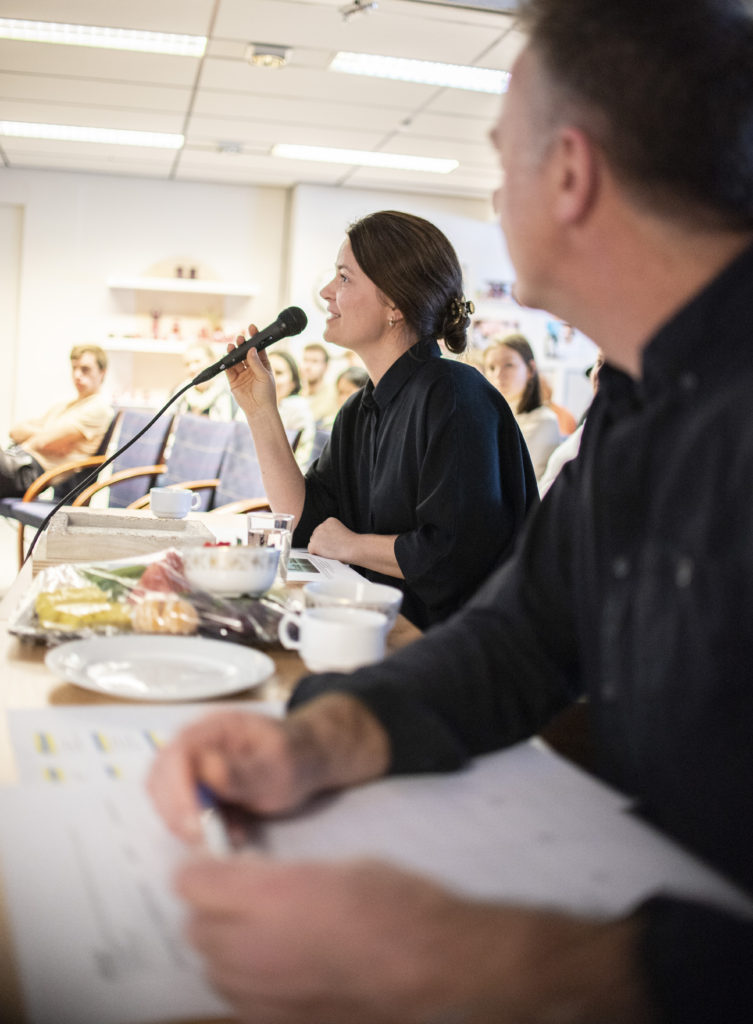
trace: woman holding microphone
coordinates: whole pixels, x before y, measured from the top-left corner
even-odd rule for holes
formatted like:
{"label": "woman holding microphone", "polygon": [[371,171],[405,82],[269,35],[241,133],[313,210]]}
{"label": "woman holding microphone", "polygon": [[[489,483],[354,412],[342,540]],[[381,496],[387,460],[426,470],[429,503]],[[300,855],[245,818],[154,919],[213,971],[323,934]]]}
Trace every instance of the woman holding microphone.
{"label": "woman holding microphone", "polygon": [[364,388],[346,401],[335,420],[329,444],[304,476],[297,465],[277,409],[274,381],[266,354],[250,349],[245,361],[227,370],[232,393],[249,421],[261,466],[266,494],[273,509],[295,515],[294,545],[352,565],[367,578],[400,587],[404,591],[403,614],[421,629],[443,619],[459,608],[498,563],[508,556],[529,509],[538,501],[536,482],[526,448],[507,402],[475,368],[440,355],[439,337],[452,354],[464,351],[472,306],[463,297],[461,269],[454,249],[441,231],[426,220],[407,213],[382,210],[352,224],[338,252],[334,277],[320,292],[329,307],[324,340],[358,353],[371,378]]}

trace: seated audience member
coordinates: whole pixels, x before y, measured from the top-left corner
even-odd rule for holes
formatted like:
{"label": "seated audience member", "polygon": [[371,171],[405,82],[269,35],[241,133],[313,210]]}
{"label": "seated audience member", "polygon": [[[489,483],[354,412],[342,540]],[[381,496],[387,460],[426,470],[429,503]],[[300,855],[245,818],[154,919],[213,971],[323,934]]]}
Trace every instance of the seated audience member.
{"label": "seated audience member", "polygon": [[548,458],[562,440],[557,417],[553,411],[543,403],[539,376],[531,346],[523,335],[511,334],[487,347],[484,352],[484,364],[486,377],[496,387],[509,403],[525,439],[537,479],[543,474]]}
{"label": "seated audience member", "polygon": [[[634,810],[750,896],[753,891],[753,637],[747,625],[753,618],[753,428],[748,401],[753,385],[749,327],[753,304],[753,17],[737,0],[672,0],[642,5],[616,0],[523,0],[529,38],[517,58],[493,138],[505,176],[495,201],[516,271],[518,300],[560,316],[600,342],[605,359],[580,450],[529,521],[514,555],[453,618],[383,662],[348,675],[312,676],[300,683],[284,721],[239,712],[210,717],[189,727],[158,758],[150,781],[154,800],[173,830],[194,843],[200,836],[196,781],[257,814],[288,814],[317,793],[362,784],[385,773],[446,771],[533,734],[558,710],[589,694],[601,772],[631,799]],[[242,1020],[258,1024],[566,1022],[573,1024],[747,1024],[753,1019],[753,916],[730,904],[694,898],[676,888],[652,892],[624,914],[577,912],[462,897],[423,877],[374,861],[280,862],[256,856],[190,858],[174,880],[188,908],[190,937],[205,959],[208,974]]]}
{"label": "seated audience member", "polygon": [[[542,499],[547,492],[565,464],[577,456],[585,423],[585,414],[581,422],[571,434],[554,450],[550,456],[543,474],[539,481],[539,492]],[[600,351],[594,363],[587,371],[594,393],[597,391],[599,370],[603,362],[603,357]]]}
{"label": "seated audience member", "polygon": [[250,350],[245,361],[228,370],[232,391],[251,425],[267,494],[273,509],[295,514],[294,545],[357,567],[370,578],[403,588],[403,613],[420,627],[442,620],[463,604],[493,568],[509,555],[529,509],[538,502],[537,486],[521,434],[506,402],[472,367],[441,357],[437,341],[441,336],[453,352],[465,349],[469,307],[462,295],[462,274],[456,254],[446,237],[431,223],[407,213],[384,211],[366,217],[351,226],[337,256],[336,276],[320,291],[329,308],[324,341],[356,351],[371,378],[364,388],[346,401],[335,420],[330,440],[304,477],[288,452],[268,368],[275,356]]}
{"label": "seated audience member", "polygon": [[73,347],[70,354],[73,383],[77,393],[77,398],[55,404],[42,416],[15,424],[10,431],[12,446],[0,453],[0,497],[21,497],[37,477],[47,471],[79,458],[85,458],[95,454],[113,417],[113,408],[101,393],[107,367],[107,355],[100,346],[84,344]]}
{"label": "seated audience member", "polygon": [[318,343],[309,343],[304,346],[300,361],[301,395],[305,397],[311,409],[316,427],[319,428],[333,419],[338,407],[334,389],[327,377],[329,354],[325,346]]}
{"label": "seated audience member", "polygon": [[339,373],[335,381],[335,387],[337,407],[334,414],[319,428],[327,431],[331,431],[337,413],[347,399],[361,389],[369,381],[368,372],[360,366],[350,366]]}
{"label": "seated audience member", "polygon": [[552,386],[544,376],[540,374],[539,379],[542,399],[542,403],[553,411],[557,417],[559,429],[561,436],[565,437],[573,433],[578,425],[576,420],[572,413],[565,407],[556,403],[552,400],[553,390]]}
{"label": "seated audience member", "polygon": [[293,356],[283,350],[277,349],[269,353],[269,360],[274,379],[279,413],[286,431],[298,431],[298,438],[295,450],[295,458],[300,467],[305,467],[309,462],[313,446],[316,428],[312,411],[308,402],[300,393],[301,385],[298,366]]}
{"label": "seated audience member", "polygon": [[[172,405],[172,413],[177,414],[188,413],[205,416],[210,419],[228,421],[234,419],[236,408],[224,375],[218,375],[189,389]],[[208,366],[215,362],[217,357],[211,345],[205,342],[197,342],[186,349],[183,358],[187,377],[175,390],[177,391]]]}
{"label": "seated audience member", "polygon": [[336,380],[336,386],[338,409],[344,404],[345,400],[365,386],[369,379],[367,371],[357,366],[352,366],[342,371],[338,376]]}

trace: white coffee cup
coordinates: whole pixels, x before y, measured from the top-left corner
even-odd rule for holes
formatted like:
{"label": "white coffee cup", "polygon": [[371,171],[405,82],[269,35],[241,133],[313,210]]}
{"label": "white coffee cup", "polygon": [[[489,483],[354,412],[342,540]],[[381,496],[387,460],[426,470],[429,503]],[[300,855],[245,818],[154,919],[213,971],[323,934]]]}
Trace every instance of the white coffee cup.
{"label": "white coffee cup", "polygon": [[199,494],[186,489],[175,489],[167,487],[152,487],[150,491],[150,508],[154,515],[160,518],[177,519],[184,518],[189,511],[197,509],[201,502]]}
{"label": "white coffee cup", "polygon": [[[386,615],[374,611],[350,608],[314,607],[298,612],[287,612],[279,622],[279,638],[284,647],[297,650],[308,669],[313,672],[334,671],[350,671],[358,667],[379,661],[384,657],[389,623]],[[297,637],[292,636],[291,627],[297,627]]]}

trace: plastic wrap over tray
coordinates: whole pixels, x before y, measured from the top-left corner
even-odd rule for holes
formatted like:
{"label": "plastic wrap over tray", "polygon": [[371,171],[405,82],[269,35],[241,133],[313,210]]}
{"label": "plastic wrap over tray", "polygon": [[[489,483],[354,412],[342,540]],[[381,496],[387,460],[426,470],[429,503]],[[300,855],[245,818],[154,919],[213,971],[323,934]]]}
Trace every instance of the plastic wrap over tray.
{"label": "plastic wrap over tray", "polygon": [[228,640],[253,646],[264,646],[278,643],[278,622],[291,603],[287,591],[272,589],[260,597],[223,598],[191,587],[185,577],[181,552],[173,547],[149,554],[120,560],[55,565],[38,573],[9,621],[9,631],[18,637],[50,645],[72,639],[98,635],[135,634],[196,635]]}

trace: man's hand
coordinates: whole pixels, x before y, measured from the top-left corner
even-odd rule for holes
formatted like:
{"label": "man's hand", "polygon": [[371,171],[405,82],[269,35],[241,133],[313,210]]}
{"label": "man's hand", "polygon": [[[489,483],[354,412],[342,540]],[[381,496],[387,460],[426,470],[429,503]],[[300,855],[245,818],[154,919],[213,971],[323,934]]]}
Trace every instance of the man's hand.
{"label": "man's hand", "polygon": [[648,1024],[652,1018],[636,975],[633,950],[638,926],[635,921],[602,924],[557,914],[463,900],[428,880],[376,862],[322,863],[281,863],[243,855],[226,861],[200,859],[181,867],[175,880],[178,893],[189,905],[188,937],[205,959],[210,982],[228,999],[241,1019],[256,1024],[548,1024]]}
{"label": "man's hand", "polygon": [[171,830],[188,842],[199,842],[201,835],[196,787],[199,782],[206,784],[220,799],[258,814],[273,815],[291,811],[319,791],[353,785],[384,774],[389,764],[389,742],[381,725],[362,704],[348,695],[330,694],[304,705],[283,720],[238,710],[214,713],[183,729],[156,757],[147,785],[157,808]]}

